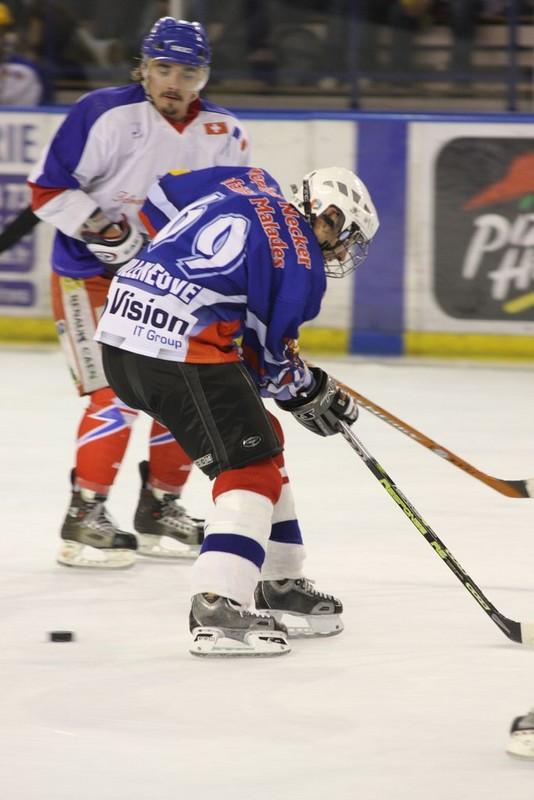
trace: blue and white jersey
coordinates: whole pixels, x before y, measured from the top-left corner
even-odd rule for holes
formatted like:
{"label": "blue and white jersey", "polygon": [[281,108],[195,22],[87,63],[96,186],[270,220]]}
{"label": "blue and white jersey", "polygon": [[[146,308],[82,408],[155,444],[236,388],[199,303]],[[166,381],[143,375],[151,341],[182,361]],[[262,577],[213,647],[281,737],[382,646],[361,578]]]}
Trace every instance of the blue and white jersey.
{"label": "blue and white jersey", "polygon": [[192,363],[218,363],[243,359],[262,394],[286,400],[311,382],[311,377],[295,346],[300,324],[317,316],[326,286],[323,257],[311,227],[293,205],[286,201],[274,179],[262,169],[241,167],[217,167],[184,174],[168,174],[151,189],[141,213],[154,238],[135,258],[118,270],[112,282],[96,336],[97,341],[155,358]]}
{"label": "blue and white jersey", "polygon": [[150,186],[160,177],[171,170],[195,170],[217,165],[242,165],[248,163],[248,145],[245,131],[236,118],[224,109],[203,100],[194,101],[190,106],[187,119],[180,123],[172,123],[160,114],[148,100],[140,83],[121,87],[96,90],[82,98],[74,105],[28,177],[32,192],[32,208],[38,217],[58,228],[52,256],[53,267],[59,274],[76,278],[86,278],[104,273],[104,265],[94,257],[77,235],[79,228],[98,207],[114,222],[125,215],[132,226],[142,229],[138,214]]}

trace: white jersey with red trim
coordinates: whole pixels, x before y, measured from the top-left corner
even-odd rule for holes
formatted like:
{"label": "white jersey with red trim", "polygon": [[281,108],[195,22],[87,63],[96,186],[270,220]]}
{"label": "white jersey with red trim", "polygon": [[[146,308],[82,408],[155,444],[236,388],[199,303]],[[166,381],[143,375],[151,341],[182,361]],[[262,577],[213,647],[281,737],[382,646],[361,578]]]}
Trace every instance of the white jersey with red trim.
{"label": "white jersey with red trim", "polygon": [[32,191],[32,207],[37,216],[57,228],[52,257],[53,269],[61,275],[77,278],[85,278],[104,273],[104,265],[93,256],[76,234],[83,222],[99,207],[110,220],[119,220],[124,214],[132,225],[142,230],[138,212],[151,185],[160,177],[170,171],[198,169],[221,165],[248,165],[249,150],[244,127],[229,111],[203,100],[192,102],[186,121],[180,124],[170,122],[155,109],[139,83],[126,86],[97,90],[80,99],[71,110],[30,174],[29,181]]}

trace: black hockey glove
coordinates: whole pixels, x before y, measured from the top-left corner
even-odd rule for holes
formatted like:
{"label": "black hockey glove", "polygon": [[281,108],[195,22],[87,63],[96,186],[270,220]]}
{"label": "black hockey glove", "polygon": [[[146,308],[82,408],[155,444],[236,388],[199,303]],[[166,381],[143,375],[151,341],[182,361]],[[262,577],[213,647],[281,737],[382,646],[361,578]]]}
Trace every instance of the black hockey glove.
{"label": "black hockey glove", "polygon": [[[93,255],[105,264],[107,273],[112,274],[121,266],[136,256],[145,243],[143,236],[137,229],[131,227],[125,216],[118,222],[108,222],[101,230],[97,231],[82,228],[80,235]],[[120,236],[110,236],[110,229],[115,227],[120,229]]]}
{"label": "black hockey glove", "polygon": [[329,436],[339,432],[338,422],[342,420],[351,426],[358,418],[358,409],[354,400],[338,386],[334,379],[321,369],[313,366],[311,370],[316,384],[309,392],[289,401],[275,401],[279,407],[292,413],[299,423],[309,430],[321,436]]}

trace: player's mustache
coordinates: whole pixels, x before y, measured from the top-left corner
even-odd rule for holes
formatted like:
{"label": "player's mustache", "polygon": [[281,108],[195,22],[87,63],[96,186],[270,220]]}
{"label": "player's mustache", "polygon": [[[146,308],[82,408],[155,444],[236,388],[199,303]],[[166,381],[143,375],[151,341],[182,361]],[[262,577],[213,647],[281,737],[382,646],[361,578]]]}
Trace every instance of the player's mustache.
{"label": "player's mustache", "polygon": [[166,91],[161,93],[161,96],[164,97],[171,99],[182,101],[183,99],[182,95],[178,92],[172,91],[173,90],[168,90]]}

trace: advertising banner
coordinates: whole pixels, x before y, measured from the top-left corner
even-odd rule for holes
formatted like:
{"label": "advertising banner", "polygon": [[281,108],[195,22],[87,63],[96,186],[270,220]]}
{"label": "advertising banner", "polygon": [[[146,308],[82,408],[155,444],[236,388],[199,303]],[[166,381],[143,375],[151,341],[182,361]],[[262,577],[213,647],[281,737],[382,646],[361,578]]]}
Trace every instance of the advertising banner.
{"label": "advertising banner", "polygon": [[[304,328],[306,344],[332,350],[387,355],[407,353],[463,355],[534,356],[534,117],[503,115],[488,117],[337,112],[237,111],[251,133],[253,163],[274,173],[288,195],[305,173],[319,166],[339,165],[355,169],[367,183],[382,222],[365,265],[346,281],[330,281],[319,318]],[[30,339],[56,336],[50,319],[49,256],[53,229],[41,223],[9,250],[0,254],[0,338],[16,338],[28,329]],[[26,112],[0,110],[0,231],[30,202],[25,178],[64,116],[65,110]]]}
{"label": "advertising banner", "polygon": [[[36,292],[31,276],[35,258],[35,238],[31,233],[8,250],[0,254],[0,307],[31,307],[35,306]],[[28,204],[28,194],[26,186],[26,176],[18,174],[8,175],[0,174],[0,229],[4,229]]]}
{"label": "advertising banner", "polygon": [[[534,322],[534,124],[527,120],[523,123],[411,123],[409,136],[408,233],[405,290],[406,326],[411,352],[445,352],[464,346],[467,353],[475,349],[482,354],[528,354],[533,346]],[[450,334],[464,334],[463,343]],[[515,337],[529,337],[523,341],[511,341]],[[479,334],[486,334],[484,341],[478,338]]]}
{"label": "advertising banner", "polygon": [[435,298],[447,315],[461,319],[484,320],[534,320],[534,130],[532,138],[488,138],[467,137],[453,139],[441,149],[436,165],[436,207],[434,249]]}
{"label": "advertising banner", "polygon": [[[29,191],[26,183],[28,174],[44,146],[64,115],[10,111],[0,112],[0,230],[2,230],[29,205]],[[48,276],[49,272],[48,257],[51,233],[46,226],[37,226],[10,249],[0,254],[0,317],[41,317],[49,314]]]}

